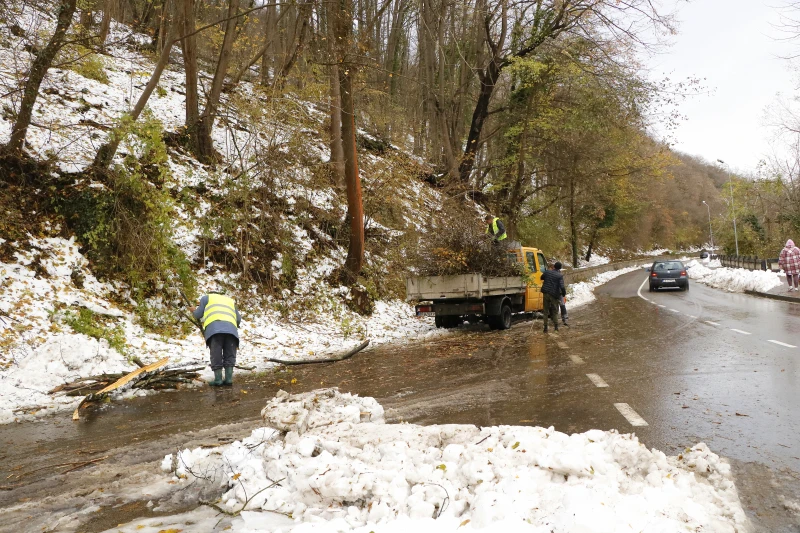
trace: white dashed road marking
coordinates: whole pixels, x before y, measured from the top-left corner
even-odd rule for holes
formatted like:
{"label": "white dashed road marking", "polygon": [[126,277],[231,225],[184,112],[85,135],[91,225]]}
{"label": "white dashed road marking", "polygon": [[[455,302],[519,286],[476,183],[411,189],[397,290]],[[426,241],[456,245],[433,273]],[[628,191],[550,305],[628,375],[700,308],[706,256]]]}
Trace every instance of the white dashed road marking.
{"label": "white dashed road marking", "polygon": [[768,342],[776,344],[782,346],[790,348],[796,348],[797,346],[785,343],[780,341],[774,340],[768,340]]}
{"label": "white dashed road marking", "polygon": [[586,375],[592,382],[596,387],[600,388],[604,388],[608,387],[608,384],[597,374],[586,374]]}
{"label": "white dashed road marking", "polygon": [[617,409],[627,420],[631,425],[639,427],[648,426],[648,423],[626,403],[615,403],[614,405]]}
{"label": "white dashed road marking", "polygon": [[699,317],[692,315],[687,315],[691,318],[696,319]]}
{"label": "white dashed road marking", "polygon": [[749,332],[733,328],[730,328],[730,330],[744,335],[751,335],[751,333]]}
{"label": "white dashed road marking", "polygon": [[668,309],[671,311],[676,313],[680,313],[681,312],[675,309]]}
{"label": "white dashed road marking", "polygon": [[665,305],[657,304],[658,306],[662,308],[666,308],[666,307]]}
{"label": "white dashed road marking", "polygon": [[570,354],[569,357],[573,363],[577,365],[584,364],[584,361],[580,357],[576,355]]}
{"label": "white dashed road marking", "polygon": [[720,324],[718,323],[706,320],[705,323],[715,326],[719,326]]}
{"label": "white dashed road marking", "polygon": [[556,343],[559,348],[560,349],[564,350],[568,349],[568,346],[563,342],[558,342]]}

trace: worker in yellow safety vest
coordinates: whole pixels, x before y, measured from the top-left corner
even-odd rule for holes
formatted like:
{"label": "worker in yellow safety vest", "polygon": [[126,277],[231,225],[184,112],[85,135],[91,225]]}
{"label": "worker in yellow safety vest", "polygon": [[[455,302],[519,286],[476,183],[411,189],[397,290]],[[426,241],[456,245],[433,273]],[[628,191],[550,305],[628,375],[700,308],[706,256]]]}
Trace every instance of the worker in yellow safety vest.
{"label": "worker in yellow safety vest", "polygon": [[[239,344],[238,326],[242,320],[234,299],[223,294],[219,291],[211,291],[210,293],[201,297],[197,306],[191,309],[194,317],[202,324],[206,343],[210,350],[211,369],[214,373],[214,380],[209,382],[210,386],[232,385],[233,370],[236,362],[236,355]],[[224,380],[222,375],[224,368]]]}
{"label": "worker in yellow safety vest", "polygon": [[495,243],[505,240],[507,236],[505,227],[501,220],[497,217],[487,214],[484,219],[487,225],[486,234],[490,234],[493,238]]}

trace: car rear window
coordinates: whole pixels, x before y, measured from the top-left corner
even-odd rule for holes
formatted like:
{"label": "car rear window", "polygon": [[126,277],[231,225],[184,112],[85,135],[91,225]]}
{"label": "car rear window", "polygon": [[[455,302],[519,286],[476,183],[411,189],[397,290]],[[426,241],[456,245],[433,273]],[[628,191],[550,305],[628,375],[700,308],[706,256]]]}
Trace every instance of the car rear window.
{"label": "car rear window", "polygon": [[678,261],[672,261],[668,262],[663,262],[655,263],[653,270],[656,271],[679,270],[681,270],[684,268],[682,263]]}

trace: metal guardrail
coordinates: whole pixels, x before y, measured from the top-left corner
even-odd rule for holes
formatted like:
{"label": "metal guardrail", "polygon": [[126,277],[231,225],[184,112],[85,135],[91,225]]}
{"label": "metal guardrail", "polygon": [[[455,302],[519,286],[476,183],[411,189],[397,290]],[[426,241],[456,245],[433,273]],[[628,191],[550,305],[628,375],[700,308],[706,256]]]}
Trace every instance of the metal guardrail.
{"label": "metal guardrail", "polygon": [[781,270],[778,264],[779,258],[759,258],[755,256],[717,255],[711,255],[711,259],[718,259],[723,267],[738,268],[753,270],[772,271],[777,272]]}

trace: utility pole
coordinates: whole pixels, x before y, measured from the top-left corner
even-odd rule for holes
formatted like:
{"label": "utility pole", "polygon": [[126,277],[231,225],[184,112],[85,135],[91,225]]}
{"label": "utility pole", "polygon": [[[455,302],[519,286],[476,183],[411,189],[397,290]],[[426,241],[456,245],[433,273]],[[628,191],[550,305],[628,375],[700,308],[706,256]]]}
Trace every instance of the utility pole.
{"label": "utility pole", "polygon": [[710,235],[711,249],[713,255],[714,250],[713,233],[712,224],[711,226],[710,207],[708,203],[704,200],[701,202],[707,207],[708,213],[709,227]]}
{"label": "utility pole", "polygon": [[[735,239],[736,253],[737,257],[739,256],[738,239],[738,235],[736,226],[736,222],[734,204],[734,200],[732,182],[732,174],[728,169],[727,172],[729,180],[731,199],[731,210],[733,221]],[[720,159],[716,161],[723,165],[728,165]]]}

